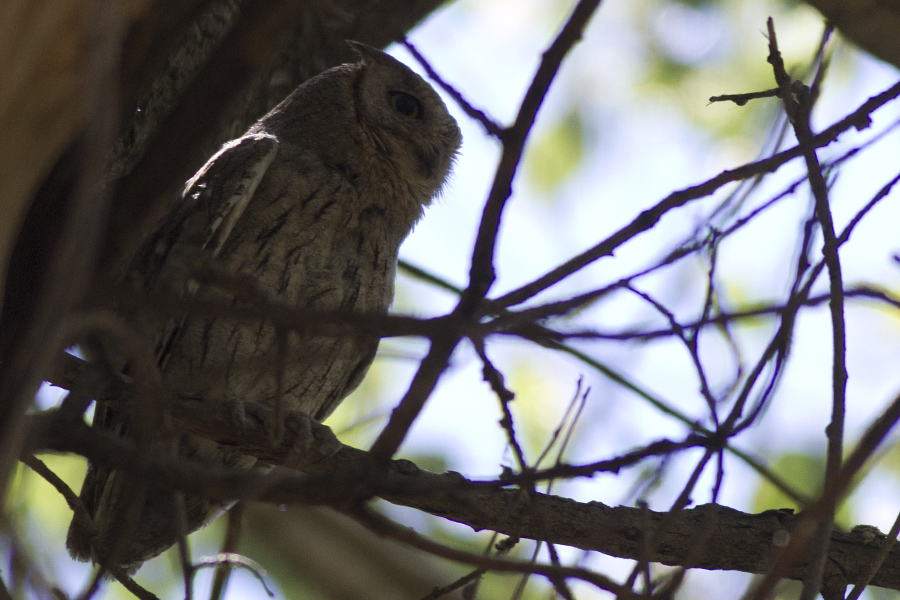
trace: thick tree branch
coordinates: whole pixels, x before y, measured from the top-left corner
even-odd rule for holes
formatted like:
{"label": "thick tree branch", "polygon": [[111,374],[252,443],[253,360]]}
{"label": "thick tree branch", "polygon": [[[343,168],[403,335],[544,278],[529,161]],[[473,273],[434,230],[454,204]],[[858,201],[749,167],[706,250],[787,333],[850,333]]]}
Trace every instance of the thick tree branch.
{"label": "thick tree branch", "polygon": [[[305,474],[291,473],[283,469],[266,475],[209,467],[138,450],[133,444],[51,413],[29,416],[29,451],[71,452],[84,455],[94,462],[131,470],[157,483],[220,498],[242,498],[280,504],[291,503],[324,504],[342,508],[374,496],[484,530],[560,544],[620,557],[702,569],[765,573],[771,567],[795,523],[804,516],[773,510],[753,516],[719,505],[704,505],[670,514],[629,507],[610,507],[598,502],[583,503],[561,497],[506,488],[495,482],[470,481],[455,473],[434,474],[420,469],[406,459],[384,464],[365,452],[347,446],[328,458],[304,467]],[[275,446],[270,445],[264,419],[249,418],[242,427],[225,411],[208,411],[185,403],[171,414],[175,423],[224,442],[238,443],[253,455],[277,464],[289,457],[297,434],[288,428],[285,440]],[[850,584],[862,578],[878,556],[884,538],[869,531],[832,533],[825,578],[843,577]],[[900,590],[900,548],[894,547],[870,584]],[[806,564],[797,563],[784,576],[802,579]],[[649,558],[643,541],[648,534],[655,541]],[[706,543],[697,547],[701,534]]]}

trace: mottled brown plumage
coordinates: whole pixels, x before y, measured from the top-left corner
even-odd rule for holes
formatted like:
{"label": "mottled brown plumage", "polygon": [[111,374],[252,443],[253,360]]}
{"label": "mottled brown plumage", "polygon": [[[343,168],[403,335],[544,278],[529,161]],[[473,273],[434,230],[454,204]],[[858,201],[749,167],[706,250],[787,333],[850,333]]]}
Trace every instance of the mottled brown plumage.
{"label": "mottled brown plumage", "polygon": [[[213,298],[243,303],[222,286],[196,281],[198,264],[232,275],[252,278],[255,287],[282,302],[312,310],[384,313],[391,303],[398,247],[443,185],[461,140],[458,127],[433,89],[407,67],[382,52],[360,44],[352,44],[363,60],[358,63],[336,67],[304,83],[239,139],[229,142],[188,182],[182,198],[143,244],[126,279],[143,289],[182,297]],[[158,341],[158,361],[169,386],[209,402],[276,404],[278,339],[273,326],[188,316],[161,323],[133,315],[128,318],[139,332]],[[99,531],[93,543],[83,528],[73,520],[67,545],[75,558],[102,560],[131,570],[177,541],[172,492],[144,485],[117,472],[91,464],[81,496]],[[283,364],[283,407],[322,420],[359,384],[374,356],[378,340],[311,337],[291,331]],[[180,455],[245,468],[256,467],[256,459],[195,436],[184,435],[179,446]],[[186,497],[188,530],[196,530],[220,513],[223,506],[199,497]],[[131,429],[128,416],[98,405],[94,424],[127,435]],[[124,516],[126,510],[137,510],[138,518]]]}

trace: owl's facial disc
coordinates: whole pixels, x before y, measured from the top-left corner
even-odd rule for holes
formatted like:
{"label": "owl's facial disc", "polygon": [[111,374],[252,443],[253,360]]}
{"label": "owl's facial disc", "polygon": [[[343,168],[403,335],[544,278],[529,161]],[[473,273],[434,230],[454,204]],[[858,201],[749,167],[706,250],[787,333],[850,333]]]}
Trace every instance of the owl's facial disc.
{"label": "owl's facial disc", "polygon": [[427,82],[401,62],[379,50],[361,44],[350,43],[362,58],[355,88],[357,117],[369,133],[378,153],[392,170],[398,173],[398,180],[407,182],[419,202],[426,204],[438,193],[448,173],[461,140],[459,129],[440,97]]}

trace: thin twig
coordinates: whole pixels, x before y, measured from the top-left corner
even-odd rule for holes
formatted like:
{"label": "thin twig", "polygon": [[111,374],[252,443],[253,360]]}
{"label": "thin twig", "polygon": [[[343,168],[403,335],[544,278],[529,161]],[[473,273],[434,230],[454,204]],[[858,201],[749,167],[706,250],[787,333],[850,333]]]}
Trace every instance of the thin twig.
{"label": "thin twig", "polygon": [[709,97],[709,103],[728,101],[732,102],[739,106],[745,106],[749,100],[773,97],[778,97],[779,90],[778,88],[774,88],[758,92],[735,94],[729,94]]}
{"label": "thin twig", "polygon": [[238,567],[243,568],[253,573],[260,583],[269,597],[274,598],[275,594],[268,586],[265,580],[266,572],[264,568],[258,563],[248,557],[239,554],[231,553],[221,553],[211,559],[199,562],[194,565],[195,570],[208,567],[217,567],[222,564],[228,564],[231,568]]}
{"label": "thin twig", "polygon": [[[828,442],[826,458],[825,490],[836,477],[841,467],[843,444],[846,387],[847,383],[846,358],[846,338],[844,316],[843,277],[838,251],[838,243],[828,199],[827,186],[813,143],[813,136],[810,126],[810,113],[812,109],[812,92],[799,82],[794,82],[787,73],[779,50],[772,17],[767,20],[769,39],[769,61],[773,68],[775,79],[779,86],[781,99],[795,132],[806,163],[809,182],[815,199],[817,219],[824,239],[823,258],[828,270],[830,285],[830,308],[833,336],[832,390],[833,394],[831,422],[826,430]],[[810,549],[812,566],[804,583],[800,600],[813,600],[820,592],[835,506],[824,510],[813,545]]]}
{"label": "thin twig", "polygon": [[348,514],[368,529],[381,536],[391,538],[428,553],[454,561],[483,567],[493,571],[512,573],[530,573],[542,575],[549,578],[558,577],[580,579],[603,590],[619,593],[623,588],[604,575],[576,567],[570,567],[547,565],[525,561],[483,556],[455,549],[433,541],[420,535],[410,528],[399,525],[365,507],[359,506]]}
{"label": "thin twig", "polygon": [[482,362],[483,368],[483,377],[499,400],[501,411],[503,415],[500,424],[507,436],[507,440],[514,453],[520,471],[530,470],[522,448],[518,441],[515,431],[515,427],[510,405],[516,395],[505,387],[503,376],[490,360],[487,355],[483,340],[479,339],[473,341],[477,353]]}
{"label": "thin twig", "polygon": [[406,37],[400,42],[423,67],[430,78],[436,82],[443,89],[447,92],[467,115],[481,124],[489,135],[502,139],[505,133],[505,129],[479,109],[477,109],[463,97],[461,93],[439,76],[424,57],[420,54],[413,44]]}
{"label": "thin twig", "polygon": [[470,282],[460,307],[465,314],[472,314],[489,290],[495,279],[494,264],[494,250],[502,214],[512,189],[512,181],[516,173],[526,141],[545,96],[565,57],[580,38],[588,22],[602,0],[581,0],[574,9],[565,25],[544,54],[533,80],[521,103],[514,125],[507,130],[503,138],[503,149],[494,180],[482,216],[471,261]]}
{"label": "thin twig", "polygon": [[[242,520],[244,503],[238,501],[227,513],[226,532],[219,555],[232,555],[236,553],[242,530]],[[233,564],[228,561],[219,561],[215,569],[210,594],[210,600],[220,600],[227,586]]]}

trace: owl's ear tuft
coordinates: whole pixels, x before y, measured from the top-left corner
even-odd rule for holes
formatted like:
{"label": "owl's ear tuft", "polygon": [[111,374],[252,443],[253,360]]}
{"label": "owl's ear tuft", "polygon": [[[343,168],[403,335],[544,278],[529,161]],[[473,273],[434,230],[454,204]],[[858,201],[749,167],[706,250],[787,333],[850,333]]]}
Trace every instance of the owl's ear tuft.
{"label": "owl's ear tuft", "polygon": [[371,63],[380,60],[386,54],[377,48],[376,48],[360,42],[352,40],[346,40],[346,43],[350,46],[352,50],[358,54],[364,63]]}

